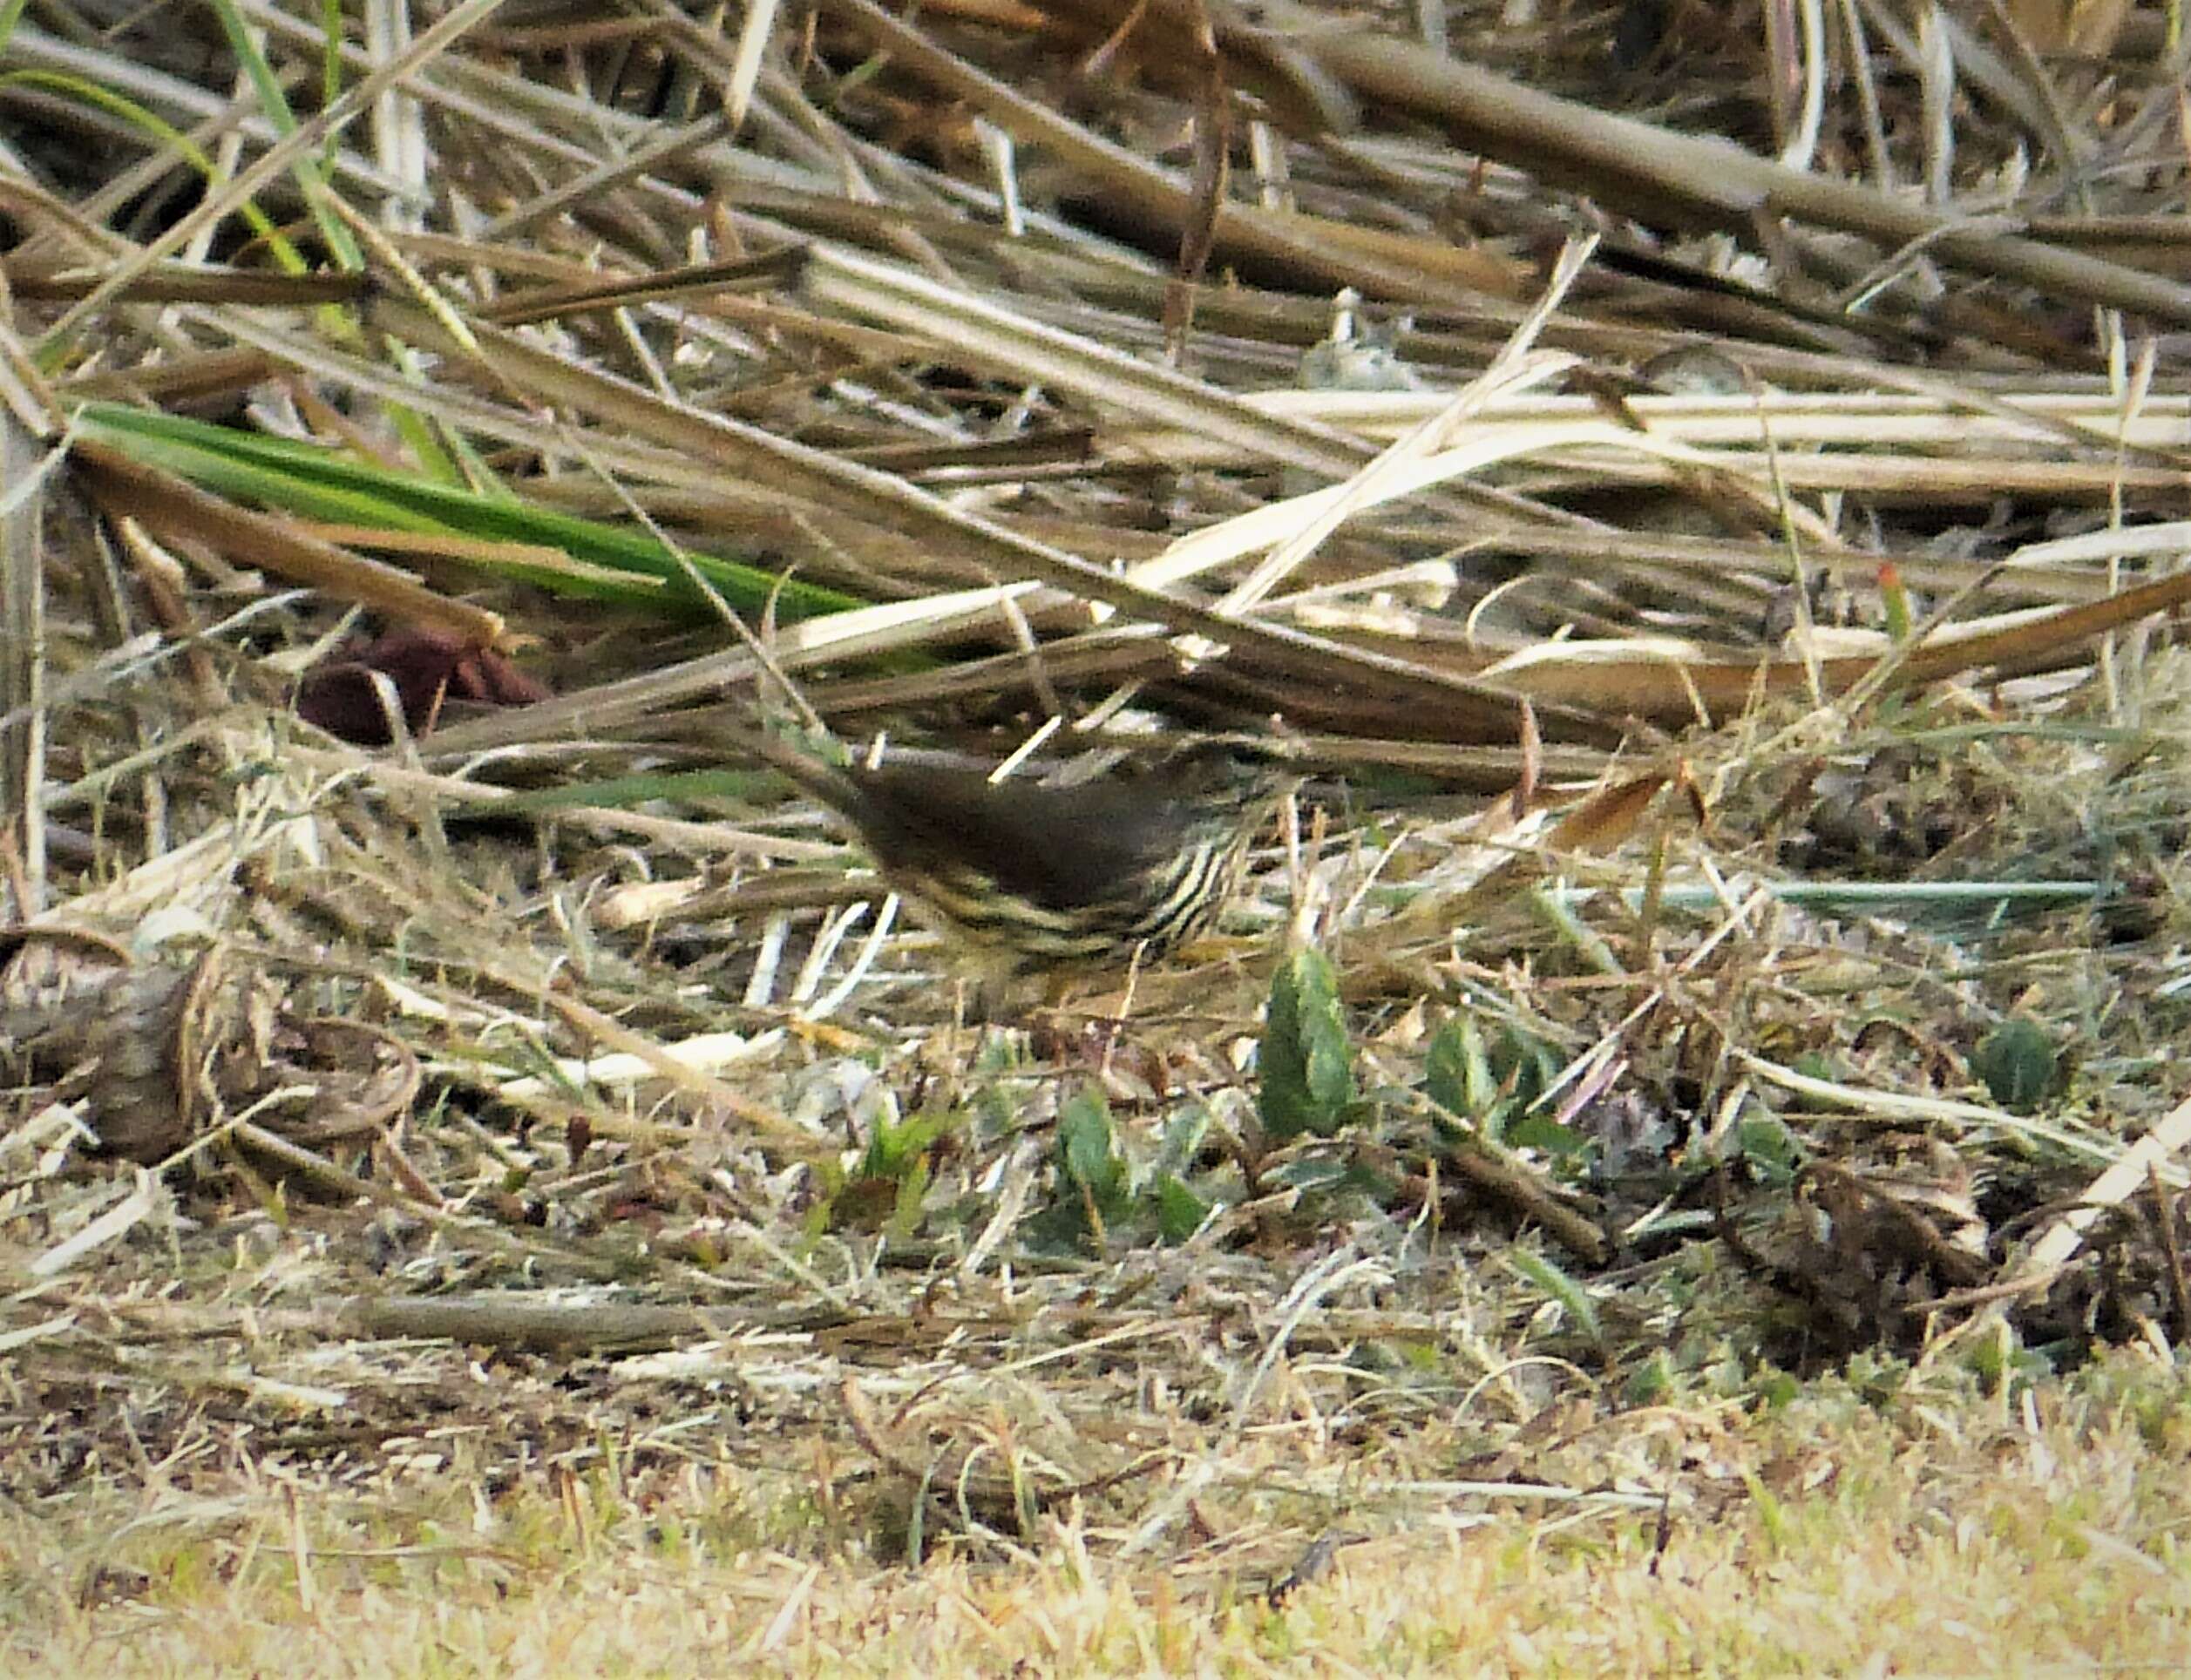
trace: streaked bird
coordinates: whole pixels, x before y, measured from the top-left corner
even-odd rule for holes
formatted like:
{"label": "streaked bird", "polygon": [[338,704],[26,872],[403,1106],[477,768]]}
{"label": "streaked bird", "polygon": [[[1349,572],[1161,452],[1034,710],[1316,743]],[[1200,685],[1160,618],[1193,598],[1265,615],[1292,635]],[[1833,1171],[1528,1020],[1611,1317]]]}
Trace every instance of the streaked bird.
{"label": "streaked bird", "polygon": [[1093,779],[1066,786],[1028,777],[994,780],[988,769],[903,757],[874,763],[831,764],[774,735],[737,730],[732,747],[777,769],[842,817],[875,860],[887,883],[970,946],[985,965],[1005,972],[1118,965],[1159,957],[1207,931],[1238,886],[1250,846],[1292,783],[1286,744],[1223,736],[1135,760]]}

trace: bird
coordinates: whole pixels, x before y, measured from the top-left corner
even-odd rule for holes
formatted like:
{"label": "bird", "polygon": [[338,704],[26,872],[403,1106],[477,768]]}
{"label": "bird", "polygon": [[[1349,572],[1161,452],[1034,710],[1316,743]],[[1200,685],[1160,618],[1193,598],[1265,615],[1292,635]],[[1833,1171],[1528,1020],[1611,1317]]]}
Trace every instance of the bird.
{"label": "bird", "polygon": [[730,737],[732,750],[772,767],[831,810],[871,855],[888,884],[958,939],[993,977],[1120,966],[1163,956],[1206,931],[1238,887],[1250,844],[1294,782],[1290,740],[1214,736],[1135,759],[1100,776],[1068,785],[1028,777],[994,779],[994,769],[906,756],[838,765],[763,729],[738,728]]}

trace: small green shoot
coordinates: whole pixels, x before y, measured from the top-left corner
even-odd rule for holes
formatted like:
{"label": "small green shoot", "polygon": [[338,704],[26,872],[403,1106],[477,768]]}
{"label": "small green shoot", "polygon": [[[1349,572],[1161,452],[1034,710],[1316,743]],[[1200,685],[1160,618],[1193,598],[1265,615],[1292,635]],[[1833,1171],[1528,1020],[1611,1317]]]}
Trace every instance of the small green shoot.
{"label": "small green shoot", "polygon": [[1525,1279],[1539,1288],[1562,1308],[1571,1322],[1594,1342],[1604,1341],[1602,1324],[1595,1304],[1585,1287],[1546,1257],[1518,1246],[1509,1250],[1505,1257],[1511,1267]]}
{"label": "small green shoot", "polygon": [[1258,1062],[1261,1082],[1258,1102],[1264,1126],[1272,1140],[1283,1144],[1306,1134],[1330,1137],[1345,1123],[1357,1095],[1353,1056],[1333,969],[1319,952],[1306,949],[1290,954],[1273,980]]}
{"label": "small green shoot", "polygon": [[1985,1085],[1994,1101],[2015,1113],[2031,1113],[2058,1090],[2064,1076],[2059,1052],[2046,1031],[2029,1020],[2018,1018],[2002,1022],[1978,1043],[1971,1059],[1971,1069]]}
{"label": "small green shoot", "polygon": [[1557,1155],[1580,1156],[1589,1147],[1580,1135],[1536,1107],[1560,1074],[1562,1060],[1554,1046],[1509,1026],[1488,1046],[1475,1017],[1462,1013],[1446,1022],[1434,1036],[1426,1058],[1424,1092],[1444,1113],[1474,1126],[1483,1137],[1512,1147],[1536,1148]]}

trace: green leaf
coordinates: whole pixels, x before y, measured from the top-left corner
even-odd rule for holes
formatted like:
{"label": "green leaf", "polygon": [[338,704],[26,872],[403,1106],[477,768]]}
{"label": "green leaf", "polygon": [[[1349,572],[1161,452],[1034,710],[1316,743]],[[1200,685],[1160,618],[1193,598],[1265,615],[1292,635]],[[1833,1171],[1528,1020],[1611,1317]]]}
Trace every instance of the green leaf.
{"label": "green leaf", "polygon": [[1184,1177],[1188,1174],[1210,1131],[1211,1118],[1208,1108],[1201,1102],[1188,1102],[1168,1117],[1154,1166],[1157,1172]]}
{"label": "green leaf", "polygon": [[926,1178],[926,1156],[934,1142],[958,1124],[960,1116],[951,1109],[926,1110],[894,1122],[885,1118],[878,1120],[854,1176],[900,1181],[917,1172]]}
{"label": "green leaf", "polygon": [[1490,1067],[1503,1098],[1486,1128],[1493,1137],[1518,1146],[1526,1144],[1561,1153],[1575,1153],[1585,1147],[1577,1136],[1557,1122],[1535,1113],[1537,1104],[1560,1075],[1563,1060],[1553,1045],[1511,1026],[1502,1029],[1490,1053]]}
{"label": "green leaf", "polygon": [[1656,1350],[1631,1373],[1622,1392],[1623,1405],[1628,1407],[1641,1407],[1659,1404],[1667,1399],[1674,1387],[1674,1370],[1666,1351],[1662,1348]]}
{"label": "green leaf", "polygon": [[1272,1187],[1296,1189],[1310,1193],[1335,1194],[1349,1187],[1353,1179],[1347,1163],[1309,1155],[1285,1162],[1268,1171],[1264,1181]]}
{"label": "green leaf", "polygon": [[1529,1250],[1517,1248],[1508,1250],[1506,1257],[1514,1269],[1557,1302],[1578,1327],[1595,1341],[1602,1339],[1602,1328],[1594,1301],[1582,1284],[1549,1260]]}
{"label": "green leaf", "polygon": [[[253,85],[263,116],[278,134],[287,138],[298,125],[281,83],[261,51],[255,36],[234,0],[211,0],[212,8],[226,32],[230,48]],[[365,263],[350,227],[328,205],[329,190],[318,160],[308,153],[296,156],[288,167],[337,267],[347,272],[362,272]]]}
{"label": "green leaf", "polygon": [[1802,1394],[1802,1386],[1792,1374],[1769,1367],[1758,1372],[1753,1385],[1753,1392],[1760,1402],[1767,1411],[1780,1411],[1794,1404]]}
{"label": "green leaf", "polygon": [[1577,1131],[1543,1113],[1522,1112],[1498,1129],[1501,1141],[1512,1147],[1536,1148],[1552,1155],[1574,1157],[1588,1154],[1591,1141]]}
{"label": "green leaf", "polygon": [[1563,1156],[1585,1154],[1590,1145],[1581,1135],[1534,1108],[1561,1073],[1561,1058],[1554,1046],[1509,1025],[1488,1047],[1474,1017],[1462,1013],[1446,1022],[1434,1037],[1426,1059],[1425,1092],[1439,1107],[1457,1118],[1475,1124],[1487,1138],[1517,1147],[1533,1147]]}
{"label": "green leaf", "polygon": [[1100,1090],[1089,1086],[1069,1101],[1060,1114],[1058,1144],[1060,1164],[1069,1181],[1101,1196],[1113,1195],[1123,1184],[1125,1163],[1117,1156],[1109,1108]]}
{"label": "green leaf", "polygon": [[1202,1228],[1214,1204],[1201,1198],[1173,1174],[1159,1174],[1153,1186],[1157,1203],[1159,1231],[1164,1242],[1174,1244],[1185,1242]]}
{"label": "green leaf", "polygon": [[[189,137],[143,106],[97,82],[58,71],[24,70],[9,71],[0,85],[42,86],[129,122],[198,170],[210,183],[222,180],[225,173]],[[259,238],[266,242],[271,257],[286,273],[307,273],[309,265],[254,200],[246,200],[237,209]],[[0,24],[11,32],[17,9],[0,15]]]}
{"label": "green leaf", "polygon": [[1333,972],[1328,961],[1314,950],[1300,950],[1291,954],[1274,977],[1259,1056],[1259,1109],[1265,1130],[1280,1143],[1309,1133],[1327,1136],[1338,1131],[1356,1094],[1352,1052]]}
{"label": "green leaf", "polygon": [[1030,1230],[1039,1240],[1075,1243],[1091,1239],[1103,1246],[1136,1223],[1146,1230],[1146,1219],[1137,1220],[1134,1197],[1129,1189],[1129,1165],[1118,1149],[1108,1107],[1100,1088],[1090,1086],[1075,1095],[1060,1110],[1055,1154],[1060,1191],[1044,1213],[1031,1223]]}
{"label": "green leaf", "polygon": [[1496,1084],[1475,1017],[1464,1013],[1446,1021],[1434,1036],[1426,1057],[1425,1090],[1431,1100],[1455,1117],[1481,1121],[1496,1098]]}
{"label": "green leaf", "polygon": [[929,1157],[924,1154],[898,1180],[896,1198],[885,1228],[894,1240],[909,1240],[919,1232],[925,1216],[927,1194],[933,1179]]}
{"label": "green leaf", "polygon": [[1745,1114],[1733,1131],[1735,1148],[1766,1186],[1785,1189],[1792,1184],[1801,1162],[1801,1148],[1797,1140],[1783,1123],[1769,1114]]}
{"label": "green leaf", "polygon": [[2050,1036],[2037,1023],[2020,1018],[2004,1022],[1982,1040],[1972,1054],[1971,1066],[1998,1103],[2021,1114],[2036,1108],[2058,1087],[2062,1074],[2059,1055]]}
{"label": "green leaf", "polygon": [[689,613],[702,602],[687,578],[687,566],[741,612],[770,611],[785,622],[865,605],[854,597],[743,562],[688,552],[681,559],[653,537],[516,501],[505,492],[483,493],[365,464],[318,446],[109,403],[94,403],[78,410],[73,419],[82,431],[148,465],[162,467],[200,485],[252,504],[335,523],[376,526],[389,531],[464,536],[491,543],[560,550],[572,563],[549,564],[481,552],[465,562],[479,570],[568,596],[609,600],[637,608]]}

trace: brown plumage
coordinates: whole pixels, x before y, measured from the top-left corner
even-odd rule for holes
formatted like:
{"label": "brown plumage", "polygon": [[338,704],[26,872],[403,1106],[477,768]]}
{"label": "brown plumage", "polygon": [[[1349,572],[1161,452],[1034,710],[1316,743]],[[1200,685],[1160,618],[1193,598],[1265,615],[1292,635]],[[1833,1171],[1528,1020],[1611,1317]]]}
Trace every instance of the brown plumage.
{"label": "brown plumage", "polygon": [[1201,742],[1066,787],[1023,777],[994,782],[985,769],[900,758],[875,764],[831,765],[777,738],[738,731],[736,748],[777,768],[841,816],[872,856],[889,884],[1008,970],[1115,965],[1163,954],[1206,931],[1238,886],[1248,846],[1285,790],[1285,748],[1226,740]]}

